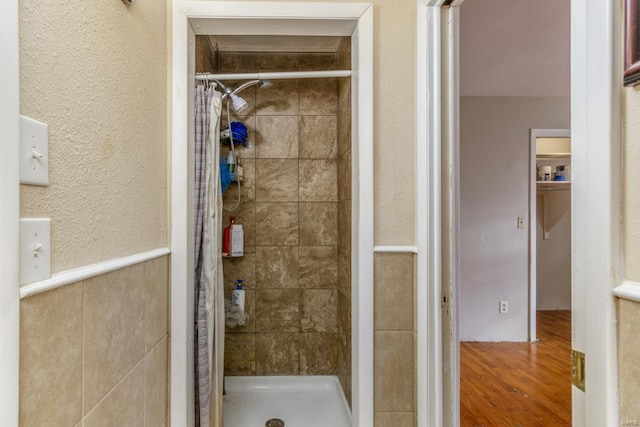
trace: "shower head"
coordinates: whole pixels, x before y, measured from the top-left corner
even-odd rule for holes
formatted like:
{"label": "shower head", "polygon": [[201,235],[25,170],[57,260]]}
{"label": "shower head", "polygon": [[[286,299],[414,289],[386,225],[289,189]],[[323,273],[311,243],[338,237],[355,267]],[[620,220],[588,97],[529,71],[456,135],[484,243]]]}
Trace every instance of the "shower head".
{"label": "shower head", "polygon": [[238,113],[245,109],[248,105],[246,101],[241,97],[234,93],[230,93],[229,96],[232,102],[233,107],[235,112]]}
{"label": "shower head", "polygon": [[253,80],[246,82],[242,84],[234,90],[224,85],[216,80],[216,81],[224,91],[223,99],[227,97],[231,100],[235,112],[238,113],[245,109],[248,105],[246,101],[241,97],[238,94],[245,89],[253,85],[258,85],[259,88],[267,88],[272,86],[271,80]]}

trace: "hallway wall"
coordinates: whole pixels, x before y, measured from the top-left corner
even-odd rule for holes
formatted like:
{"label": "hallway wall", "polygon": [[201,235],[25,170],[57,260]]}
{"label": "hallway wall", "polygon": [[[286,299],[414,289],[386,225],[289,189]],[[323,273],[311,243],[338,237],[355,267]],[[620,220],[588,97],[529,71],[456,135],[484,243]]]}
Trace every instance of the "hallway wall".
{"label": "hallway wall", "polygon": [[139,0],[128,6],[121,2],[88,1],[81,4],[71,2],[52,3],[35,0],[20,1],[20,113],[49,125],[49,187],[21,185],[21,217],[51,217],[52,273],[167,246],[167,94],[166,1]]}
{"label": "hallway wall", "polygon": [[[20,113],[49,125],[49,187],[21,186],[21,217],[51,217],[52,274],[168,246],[167,217],[168,144],[167,129],[167,1],[137,0],[131,6],[119,1],[55,2],[20,0]],[[166,426],[168,391],[168,257],[162,257],[23,299],[21,303],[20,358],[20,426],[76,425],[84,420],[84,426],[109,425]]]}
{"label": "hallway wall", "polygon": [[[528,229],[517,229],[517,216],[528,217],[529,197],[529,145],[531,128],[570,128],[570,101],[568,97],[462,97],[460,113],[460,185],[461,199],[460,232],[461,250],[460,295],[460,339],[464,341],[524,341],[528,339]],[[500,314],[497,307],[502,299],[509,302],[509,314]]]}
{"label": "hallway wall", "polygon": [[[630,88],[623,88],[622,94],[623,144],[622,150],[623,164],[623,210],[622,214],[623,234],[623,252],[624,278],[631,281],[640,282],[640,213],[640,169],[638,165],[640,161],[640,85]],[[640,392],[640,369],[638,369],[637,356],[640,352],[640,334],[638,334],[638,325],[640,321],[640,303],[628,300],[618,299],[618,364],[619,374],[618,378],[619,390],[620,420],[629,420],[640,421],[640,404],[637,397]]]}

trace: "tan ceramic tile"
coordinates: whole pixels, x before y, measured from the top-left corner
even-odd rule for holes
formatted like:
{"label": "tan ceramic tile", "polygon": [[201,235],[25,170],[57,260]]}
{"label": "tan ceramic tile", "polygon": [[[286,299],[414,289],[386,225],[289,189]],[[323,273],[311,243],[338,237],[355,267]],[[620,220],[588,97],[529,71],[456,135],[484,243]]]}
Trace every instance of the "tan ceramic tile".
{"label": "tan ceramic tile", "polygon": [[85,282],[84,305],[84,407],[85,414],[137,363],[141,360],[145,352],[144,313],[144,265],[138,265],[113,272],[90,279]]}
{"label": "tan ceramic tile", "polygon": [[321,159],[334,158],[338,158],[337,134],[338,118],[334,115],[329,115],[325,116],[300,116],[300,123],[299,148],[299,158],[316,158]]}
{"label": "tan ceramic tile", "polygon": [[256,53],[223,52],[219,52],[219,73],[244,72],[252,72],[256,71]]}
{"label": "tan ceramic tile", "polygon": [[77,283],[23,299],[20,304],[20,375],[19,415],[21,426],[72,425],[79,421],[82,415],[82,307],[83,283]]}
{"label": "tan ceramic tile", "polygon": [[[244,242],[244,248],[250,248],[256,246],[256,203],[250,202],[241,202],[236,210],[231,212],[224,210],[223,213],[223,228],[229,225],[231,216],[236,216],[236,224],[240,224],[243,226]],[[230,208],[234,205],[225,205],[225,208]]]}
{"label": "tan ceramic tile", "polygon": [[640,368],[637,362],[638,356],[640,353],[640,340],[637,332],[640,321],[640,303],[620,299],[618,306],[618,325],[618,366],[619,374],[620,419],[631,420],[640,420],[640,404],[637,399],[640,394]]}
{"label": "tan ceramic tile", "polygon": [[403,413],[381,412],[375,412],[375,427],[414,427],[414,413]]}
{"label": "tan ceramic tile", "polygon": [[225,355],[224,359],[225,369],[225,375],[255,375],[256,347],[256,334],[250,333],[227,333],[225,336]]}
{"label": "tan ceramic tile", "polygon": [[412,412],[414,407],[415,376],[414,371],[414,332],[374,332],[374,406],[378,412]]}
{"label": "tan ceramic tile", "polygon": [[313,71],[336,70],[337,58],[335,53],[299,53],[299,66],[301,71]]}
{"label": "tan ceramic tile", "polygon": [[283,289],[279,290],[256,290],[256,332],[299,332],[300,328],[300,294],[298,289]]}
{"label": "tan ceramic tile", "polygon": [[299,208],[299,239],[300,245],[337,245],[337,203],[300,203]]}
{"label": "tan ceramic tile", "polygon": [[337,234],[338,242],[338,246],[350,250],[351,248],[351,240],[352,236],[351,221],[352,220],[351,213],[351,200],[340,201],[337,205],[338,209],[338,236]]}
{"label": "tan ceramic tile", "polygon": [[414,255],[410,253],[377,253],[374,257],[374,329],[392,331],[413,331],[414,313]]}
{"label": "tan ceramic tile", "polygon": [[245,255],[241,257],[223,257],[223,268],[225,287],[227,289],[235,289],[238,279],[243,279],[245,289],[254,289],[256,286],[256,253],[245,253]]}
{"label": "tan ceramic tile", "polygon": [[167,416],[168,410],[168,372],[169,368],[168,361],[168,338],[166,337],[146,356],[145,367],[145,425],[151,427],[161,425]]}
{"label": "tan ceramic tile", "polygon": [[301,291],[301,299],[300,304],[301,308],[300,319],[301,328],[302,332],[326,332],[333,333],[337,332],[337,291],[334,289],[305,289]]}
{"label": "tan ceramic tile", "polygon": [[309,288],[328,288],[336,286],[338,278],[338,255],[336,246],[299,246],[299,281],[300,287]]}
{"label": "tan ceramic tile", "polygon": [[329,333],[301,333],[299,343],[300,371],[300,375],[337,375],[337,335]]}
{"label": "tan ceramic tile", "polygon": [[342,292],[338,292],[338,312],[337,316],[338,322],[338,375],[346,397],[349,402],[351,398],[351,379],[352,367],[351,352],[352,348],[351,335],[351,305],[350,301]]}
{"label": "tan ceramic tile", "polygon": [[350,403],[351,391],[351,379],[352,367],[351,352],[352,348],[351,335],[351,308],[350,301],[339,291],[338,296],[338,375],[346,397]]}
{"label": "tan ceramic tile", "polygon": [[[240,186],[241,196],[241,202],[255,202],[256,200],[255,196],[256,190],[256,159],[239,159],[238,162],[243,169],[244,178],[241,182]],[[223,202],[225,206],[231,206],[238,202],[238,182],[231,182],[223,194]]]}
{"label": "tan ceramic tile", "polygon": [[84,427],[129,426],[143,426],[145,414],[144,408],[145,382],[145,362],[140,362],[107,396],[104,400],[99,403],[86,417],[84,421]]}
{"label": "tan ceramic tile", "polygon": [[256,67],[259,72],[272,71],[298,71],[298,53],[256,53]]}
{"label": "tan ceramic tile", "polygon": [[351,253],[349,250],[342,247],[338,247],[338,289],[342,292],[350,299],[351,289]]}
{"label": "tan ceramic tile", "polygon": [[256,287],[263,289],[286,288],[298,288],[298,246],[258,246],[256,256],[256,276],[257,274]]}
{"label": "tan ceramic tile", "polygon": [[343,37],[339,45],[337,53],[337,69],[344,70],[351,70],[351,37]]}
{"label": "tan ceramic tile", "polygon": [[258,159],[256,165],[256,201],[261,202],[298,202],[298,159]]}
{"label": "tan ceramic tile", "polygon": [[[228,333],[244,333],[255,332],[256,328],[256,294],[255,290],[245,290],[245,311],[249,316],[244,325],[240,325],[233,327],[226,326],[224,330]],[[231,300],[232,293],[232,289],[225,289],[225,297],[227,300]]]}
{"label": "tan ceramic tile", "polygon": [[256,116],[256,138],[257,144],[256,158],[298,158],[298,116]]}
{"label": "tan ceramic tile", "polygon": [[351,150],[346,150],[340,157],[338,161],[338,195],[339,201],[351,200],[352,188],[352,177]]}
{"label": "tan ceramic tile", "polygon": [[299,370],[298,365],[299,352],[298,351],[298,333],[269,333],[256,335],[256,375],[298,375]]}
{"label": "tan ceramic tile", "polygon": [[215,72],[216,68],[214,59],[213,50],[207,36],[196,35],[195,40],[195,48],[196,52],[195,59],[195,69],[196,73],[211,73]]}
{"label": "tan ceramic tile", "polygon": [[262,246],[277,245],[297,245],[299,240],[298,237],[298,203],[258,203],[256,209],[256,238],[257,244]]}
{"label": "tan ceramic tile", "polygon": [[298,91],[298,80],[279,79],[281,80],[273,80],[270,87],[267,87],[257,90],[256,107],[256,115],[261,116],[287,116],[298,115],[299,108]]}
{"label": "tan ceramic tile", "polygon": [[299,160],[299,200],[302,202],[337,202],[338,197],[337,184],[337,161],[334,159],[322,160],[319,159],[315,160]]}
{"label": "tan ceramic tile", "polygon": [[224,374],[227,376],[256,376],[256,361],[244,360],[237,360],[235,359],[229,360],[225,358],[224,365]]}
{"label": "tan ceramic tile", "polygon": [[[247,146],[240,144],[235,144],[235,150],[236,154],[241,161],[245,159],[251,159],[255,158],[256,134],[256,118],[253,114],[249,116],[245,116],[232,118],[231,122],[240,121],[246,125],[248,134],[247,139]],[[226,100],[223,104],[223,110],[221,120],[221,129],[225,129],[228,128],[228,122],[226,114]],[[221,153],[226,157],[230,146],[231,145],[223,145]],[[242,91],[243,97],[251,98],[245,94],[245,91]]]}
{"label": "tan ceramic tile", "polygon": [[157,344],[159,340],[166,336],[168,331],[168,319],[169,267],[169,256],[164,256],[144,263],[145,301],[144,321],[145,327],[146,351],[148,351]]}
{"label": "tan ceramic tile", "polygon": [[351,79],[348,77],[338,79],[338,107],[337,138],[338,152],[342,153],[351,148],[351,138],[352,134],[351,123]]}
{"label": "tan ceramic tile", "polygon": [[334,78],[324,78],[322,79],[304,79],[299,81],[299,109],[301,115],[333,115],[337,114],[337,80]]}

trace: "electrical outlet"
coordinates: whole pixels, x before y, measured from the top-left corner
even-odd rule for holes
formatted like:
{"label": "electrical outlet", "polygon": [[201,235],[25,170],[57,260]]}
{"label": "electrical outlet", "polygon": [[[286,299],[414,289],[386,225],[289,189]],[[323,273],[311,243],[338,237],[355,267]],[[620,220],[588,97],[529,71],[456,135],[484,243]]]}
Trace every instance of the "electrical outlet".
{"label": "electrical outlet", "polygon": [[526,223],[525,225],[526,217],[524,216],[518,216],[517,221],[517,228],[520,229],[524,229],[526,225]]}
{"label": "electrical outlet", "polygon": [[508,301],[500,301],[499,304],[499,313],[502,314],[507,314],[508,312]]}

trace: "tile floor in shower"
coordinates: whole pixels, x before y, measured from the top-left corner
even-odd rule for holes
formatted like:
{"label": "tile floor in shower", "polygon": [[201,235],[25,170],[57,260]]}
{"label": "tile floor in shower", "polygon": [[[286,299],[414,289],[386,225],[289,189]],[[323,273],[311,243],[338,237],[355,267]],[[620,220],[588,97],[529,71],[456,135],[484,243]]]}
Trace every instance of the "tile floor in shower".
{"label": "tile floor in shower", "polygon": [[226,377],[226,392],[223,409],[224,427],[264,427],[267,421],[275,418],[283,420],[285,427],[351,427],[350,412],[337,377],[332,376],[272,376],[268,377]]}

